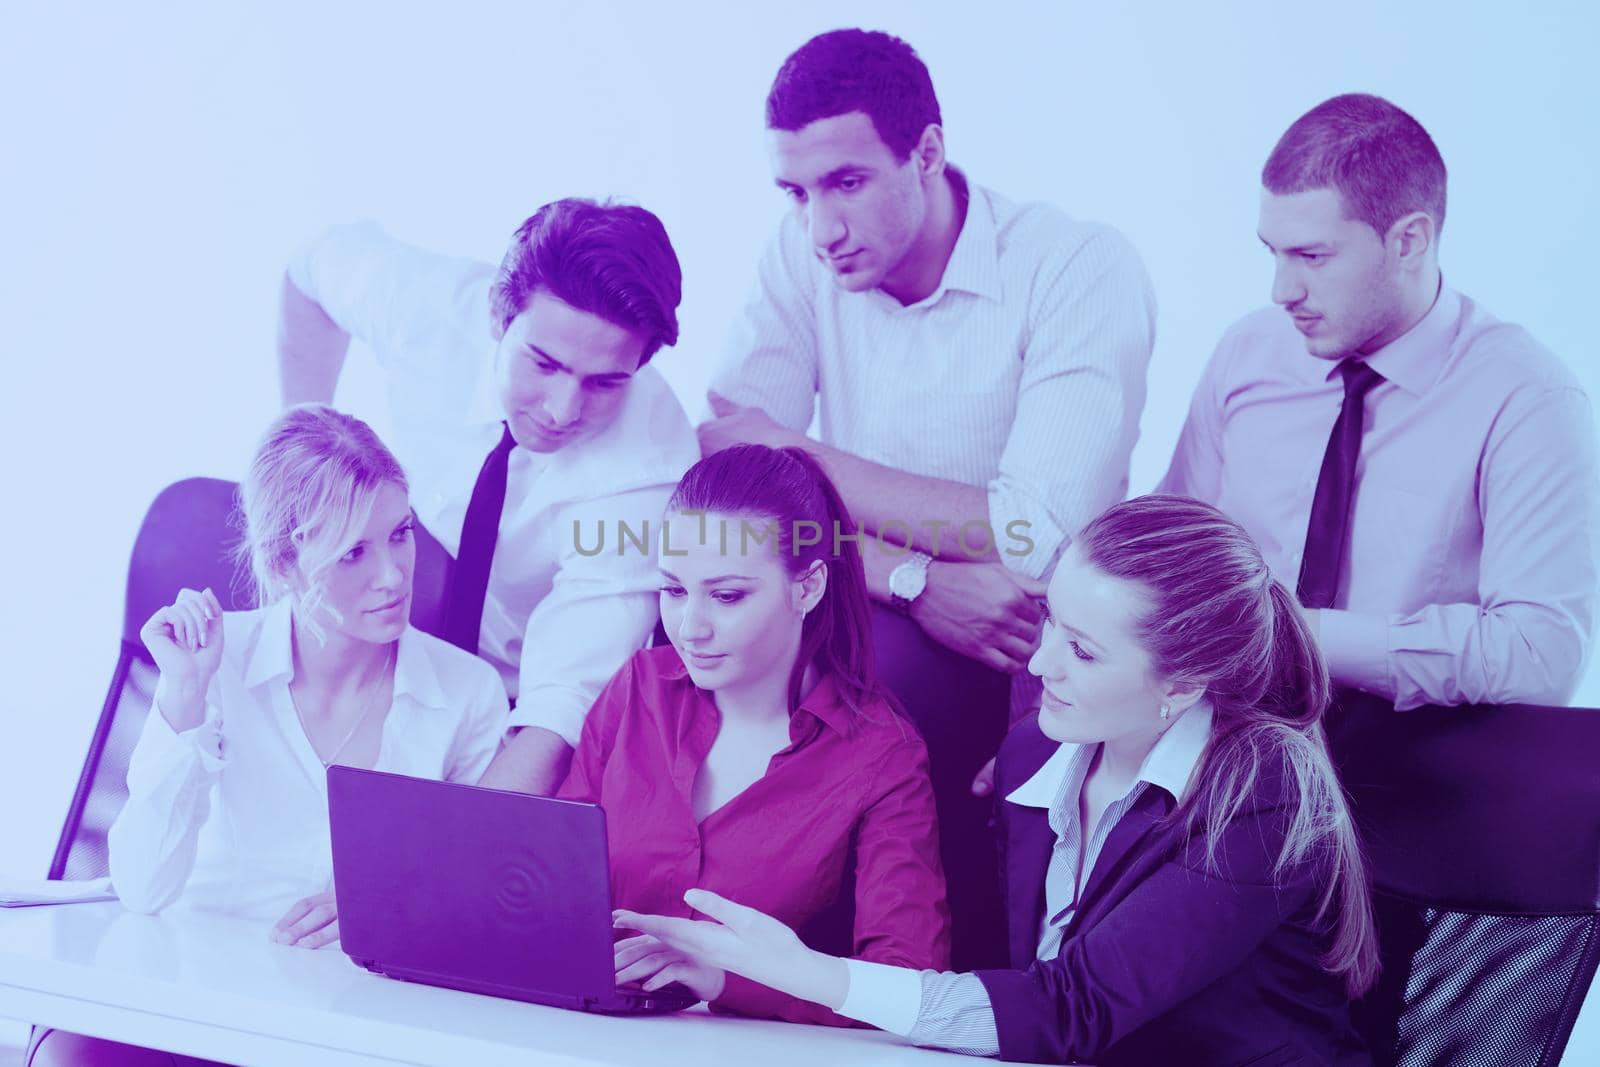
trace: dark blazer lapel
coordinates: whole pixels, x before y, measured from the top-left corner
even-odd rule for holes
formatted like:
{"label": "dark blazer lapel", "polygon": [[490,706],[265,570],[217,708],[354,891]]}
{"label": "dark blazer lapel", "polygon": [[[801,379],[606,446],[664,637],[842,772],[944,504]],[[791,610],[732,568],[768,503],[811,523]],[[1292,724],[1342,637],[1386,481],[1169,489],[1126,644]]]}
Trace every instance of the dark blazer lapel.
{"label": "dark blazer lapel", "polygon": [[1106,840],[1084,887],[1077,909],[1063,936],[1071,937],[1080,924],[1095,917],[1107,903],[1113,904],[1123,895],[1113,890],[1131,867],[1148,865],[1166,860],[1163,849],[1150,847],[1149,837],[1158,832],[1158,823],[1173,809],[1174,803],[1164,790],[1151,786],[1145,789],[1139,798],[1112,830]]}
{"label": "dark blazer lapel", "polygon": [[1008,927],[1008,940],[1013,966],[1025,969],[1035,960],[1045,905],[1045,879],[1055,838],[1045,810],[1006,802],[1004,798],[1031,778],[1057,750],[1060,744],[1043,735],[1034,716],[1014,726],[1001,746],[996,767],[996,792],[1001,832],[998,838],[1004,850],[1002,866]]}
{"label": "dark blazer lapel", "polygon": [[1035,961],[1040,929],[1046,906],[1045,882],[1055,839],[1046,810],[1008,804],[1006,889],[1010,954],[1013,966],[1023,970]]}

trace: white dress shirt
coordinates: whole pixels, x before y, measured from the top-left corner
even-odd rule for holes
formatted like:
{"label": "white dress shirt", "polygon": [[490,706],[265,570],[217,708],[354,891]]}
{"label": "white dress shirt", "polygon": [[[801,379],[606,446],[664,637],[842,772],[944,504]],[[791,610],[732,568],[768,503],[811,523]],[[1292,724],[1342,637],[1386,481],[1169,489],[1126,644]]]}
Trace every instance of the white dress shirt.
{"label": "white dress shirt", "polygon": [[[654,368],[646,364],[633,378],[613,425],[546,455],[517,448],[510,455],[505,501],[483,614],[479,653],[500,670],[507,691],[518,702],[509,725],[545,727],[576,746],[584,717],[602,686],[632,652],[645,645],[656,620],[660,582],[654,538],[643,537],[644,551],[620,538],[619,522],[635,532],[658,529],[666,501],[684,471],[699,458],[698,440],[674,394]],[[395,240],[371,222],[334,228],[308,246],[290,265],[289,278],[342,328],[371,348],[386,369],[395,440],[390,443],[411,479],[412,501],[425,527],[456,555],[465,513],[480,467],[500,436],[503,415],[493,388],[495,347],[490,330],[488,294],[495,268],[487,263],[432,254]]]}
{"label": "white dress shirt", "polygon": [[[1111,227],[1074,220],[1047,204],[1015,204],[984,188],[972,184],[965,220],[940,282],[929,296],[906,307],[883,291],[845,292],[819,260],[797,217],[787,216],[760,262],[755,288],[733,330],[712,388],[737,403],[759,407],[792,431],[805,432],[817,401],[823,443],[908,473],[985,488],[997,550],[1007,567],[1040,578],[1066,539],[1126,493],[1131,450],[1136,439],[1154,333],[1155,301],[1149,280],[1132,245]],[[1007,554],[1026,545],[1006,535],[1012,521],[1024,522],[1032,551]],[[951,516],[901,516],[911,525]]]}
{"label": "white dress shirt", "polygon": [[[1348,551],[1333,608],[1320,612],[1320,644],[1335,680],[1390,698],[1400,710],[1429,703],[1565,703],[1581,678],[1600,598],[1600,462],[1591,405],[1572,373],[1525,331],[1498,319],[1445,285],[1432,308],[1413,329],[1365,358],[1385,378],[1368,393],[1350,517]],[[1344,396],[1337,362],[1311,357],[1287,313],[1274,307],[1251,314],[1227,330],[1204,372],[1161,489],[1213,503],[1247,529],[1280,581],[1295,589],[1323,455]]]}
{"label": "white dress shirt", "polygon": [[[1210,738],[1213,711],[1204,700],[1180,715],[1146,756],[1130,788],[1108,806],[1086,836],[1080,817],[1080,794],[1099,745],[1063,743],[1033,776],[1005,797],[1009,803],[1046,809],[1050,826],[1056,836],[1046,877],[1046,904],[1036,958],[1054,959],[1107,837],[1148,787],[1159,788],[1180,800]],[[901,1035],[916,1044],[950,1049],[973,1055],[998,1056],[999,1043],[989,994],[976,974],[916,970],[848,959],[849,990],[839,1013]]]}
{"label": "white dress shirt", "polygon": [[[132,910],[152,913],[172,904],[276,923],[297,900],[330,889],[332,870],[325,769],[302,729],[287,688],[293,676],[290,604],[286,598],[265,609],[225,613],[223,660],[207,691],[205,718],[199,726],[176,734],[158,708],[151,709],[128,768],[129,799],[109,832],[111,880],[121,900]],[[505,729],[507,702],[497,674],[487,663],[409,626],[399,640],[394,667],[393,701],[383,726],[375,770],[440,780],[475,783],[492,759]]]}

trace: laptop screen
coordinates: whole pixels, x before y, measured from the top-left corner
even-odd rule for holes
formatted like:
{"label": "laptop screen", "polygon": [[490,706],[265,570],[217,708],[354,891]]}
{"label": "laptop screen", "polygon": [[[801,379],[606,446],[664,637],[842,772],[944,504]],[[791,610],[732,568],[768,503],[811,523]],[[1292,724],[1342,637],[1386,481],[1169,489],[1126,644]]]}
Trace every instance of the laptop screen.
{"label": "laptop screen", "polygon": [[333,765],[327,772],[334,873],[342,947],[353,959],[398,974],[449,984],[455,978],[469,984],[580,997],[601,997],[614,991],[611,909],[604,814],[598,806]]}

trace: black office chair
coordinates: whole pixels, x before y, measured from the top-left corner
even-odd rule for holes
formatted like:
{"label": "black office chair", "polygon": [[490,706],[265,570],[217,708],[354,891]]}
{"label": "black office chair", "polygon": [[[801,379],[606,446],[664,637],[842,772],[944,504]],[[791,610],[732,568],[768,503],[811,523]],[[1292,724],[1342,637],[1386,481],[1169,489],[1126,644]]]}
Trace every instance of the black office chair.
{"label": "black office chair", "polygon": [[1600,750],[1600,710],[1513,705],[1395,710],[1388,703],[1364,694],[1343,693],[1328,717],[1329,737],[1373,869],[1383,971],[1378,985],[1356,1008],[1358,1022],[1379,1064],[1544,1067],[1557,1065],[1600,962],[1600,777],[1594,761]]}
{"label": "black office chair", "polygon": [[[158,608],[171,602],[181,588],[211,588],[227,611],[251,607],[246,577],[233,563],[233,550],[243,531],[236,517],[236,483],[209,478],[191,478],[170,485],[151,503],[136,538],[129,569],[122,633],[114,672],[49,869],[50,879],[87,879],[108,874],[107,833],[126,799],[126,770],[151,704],[158,671],[138,636],[141,626]],[[412,624],[437,634],[452,561],[441,544],[420,527],[416,531],[417,557],[413,578]]]}

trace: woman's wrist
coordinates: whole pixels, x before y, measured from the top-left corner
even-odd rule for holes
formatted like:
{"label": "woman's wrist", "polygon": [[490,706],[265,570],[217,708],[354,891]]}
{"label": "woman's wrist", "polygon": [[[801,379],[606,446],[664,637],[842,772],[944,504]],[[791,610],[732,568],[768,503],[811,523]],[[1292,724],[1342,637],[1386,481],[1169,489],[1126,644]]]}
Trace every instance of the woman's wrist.
{"label": "woman's wrist", "polygon": [[796,972],[796,988],[788,990],[794,995],[836,1011],[844,1004],[849,988],[849,969],[844,959],[807,948]]}
{"label": "woman's wrist", "polygon": [[183,733],[200,725],[205,719],[205,687],[193,684],[175,683],[164,677],[158,679],[152,703],[175,733]]}

